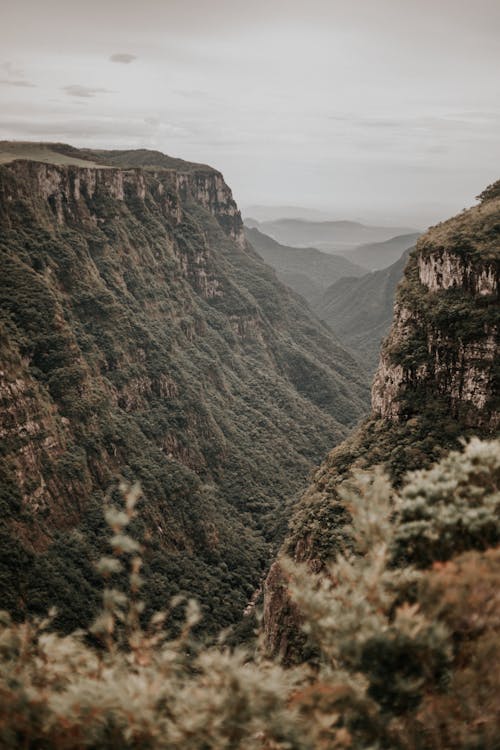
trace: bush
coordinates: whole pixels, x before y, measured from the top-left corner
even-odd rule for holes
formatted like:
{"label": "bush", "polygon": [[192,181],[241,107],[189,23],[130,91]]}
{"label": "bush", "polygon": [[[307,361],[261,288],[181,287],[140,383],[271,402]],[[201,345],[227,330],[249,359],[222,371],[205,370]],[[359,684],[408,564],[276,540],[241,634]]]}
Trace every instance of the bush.
{"label": "bush", "polygon": [[[430,571],[394,566],[392,552],[405,524],[404,507],[415,497],[437,498],[437,512],[427,514],[425,533],[440,533],[445,502],[459,508],[467,496],[475,508],[489,507],[491,492],[496,493],[500,443],[472,441],[461,456],[452,454],[431,470],[411,476],[399,497],[381,472],[360,474],[342,489],[342,498],[352,519],[348,544],[324,574],[314,576],[307,567],[282,561],[289,574],[291,595],[303,614],[304,627],[316,649],[315,663],[288,669],[263,657],[259,648],[253,656],[227,646],[222,635],[216,643],[202,645],[191,636],[201,614],[195,602],[175,597],[168,611],[146,616],[141,598],[142,546],[127,531],[134,526],[140,492],[136,486],[124,487],[124,503],[106,508],[106,521],[111,531],[110,550],[97,565],[106,582],[101,611],[89,629],[63,637],[51,631],[51,617],[14,625],[4,613],[0,623],[0,746],[44,750],[155,748],[191,750],[405,750],[487,749],[499,746],[500,728],[495,702],[499,687],[500,550],[470,551],[446,563],[435,563]],[[186,613],[175,633],[170,625],[173,614],[182,602]],[[474,539],[466,534],[461,549]],[[127,580],[126,590],[117,584]]]}

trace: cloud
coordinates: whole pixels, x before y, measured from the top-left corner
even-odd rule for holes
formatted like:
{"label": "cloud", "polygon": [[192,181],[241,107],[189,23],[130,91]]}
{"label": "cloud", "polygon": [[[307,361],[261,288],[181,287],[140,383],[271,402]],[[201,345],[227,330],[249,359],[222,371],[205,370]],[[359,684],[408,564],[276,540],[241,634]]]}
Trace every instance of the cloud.
{"label": "cloud", "polygon": [[0,67],[8,78],[17,78],[19,79],[24,78],[24,72],[21,68],[17,67],[10,61],[4,61],[0,66]]}
{"label": "cloud", "polygon": [[95,96],[100,93],[114,93],[108,89],[102,88],[97,88],[89,87],[77,84],[64,86],[62,90],[69,96],[81,98],[91,98]]}
{"label": "cloud", "polygon": [[130,117],[125,120],[119,116],[101,117],[97,116],[81,117],[69,116],[69,112],[55,112],[48,116],[36,112],[33,108],[29,108],[24,116],[4,116],[0,121],[0,139],[22,138],[45,138],[49,140],[75,140],[75,146],[92,138],[94,143],[108,147],[142,147],[150,136],[158,133],[167,139],[186,140],[192,135],[188,125],[182,129],[169,123],[154,123],[143,117]]}
{"label": "cloud", "polygon": [[20,80],[0,79],[0,85],[19,87],[28,88],[33,88],[37,86],[29,81],[24,80]]}
{"label": "cloud", "polygon": [[127,53],[115,53],[110,56],[109,60],[115,63],[129,64],[138,58],[135,55]]}
{"label": "cloud", "polygon": [[6,61],[0,64],[0,70],[4,72],[5,78],[0,79],[0,85],[28,88],[34,88],[36,85],[30,82],[25,79],[24,71],[14,65],[10,61]]}

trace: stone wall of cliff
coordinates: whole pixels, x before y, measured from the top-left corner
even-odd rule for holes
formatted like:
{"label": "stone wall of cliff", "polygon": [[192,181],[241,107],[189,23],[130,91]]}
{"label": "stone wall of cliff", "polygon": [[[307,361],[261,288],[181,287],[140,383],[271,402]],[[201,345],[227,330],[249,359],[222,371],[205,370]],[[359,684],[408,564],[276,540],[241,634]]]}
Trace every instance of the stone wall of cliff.
{"label": "stone wall of cliff", "polygon": [[499,199],[492,199],[429,231],[418,243],[416,252],[409,262],[397,302],[391,332],[382,349],[380,365],[372,387],[372,408],[376,416],[397,420],[408,418],[418,407],[417,393],[425,392],[447,403],[449,414],[463,421],[466,426],[496,430],[499,424],[497,381],[499,324],[498,311],[499,242],[498,227]]}

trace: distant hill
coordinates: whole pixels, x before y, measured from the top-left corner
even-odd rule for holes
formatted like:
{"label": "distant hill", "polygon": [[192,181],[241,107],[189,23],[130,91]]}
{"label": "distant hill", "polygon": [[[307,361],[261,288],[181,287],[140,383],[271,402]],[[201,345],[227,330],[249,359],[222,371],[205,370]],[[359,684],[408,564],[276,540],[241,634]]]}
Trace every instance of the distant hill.
{"label": "distant hill", "polygon": [[306,300],[313,304],[320,298],[325,290],[333,283],[346,276],[362,276],[366,271],[341,255],[333,255],[324,253],[314,248],[299,248],[282,245],[256,228],[245,227],[245,234],[248,240],[266,262],[275,269],[280,280],[302,295]]}
{"label": "distant hill", "polygon": [[308,221],[326,221],[331,220],[333,214],[320,210],[298,206],[278,205],[274,206],[258,205],[251,205],[242,207],[242,213],[244,217],[245,223],[247,223],[247,217],[252,217],[259,222],[280,220],[284,218],[296,219]]}
{"label": "distant hill", "polygon": [[326,252],[342,252],[346,250],[353,249],[360,245],[368,243],[384,242],[396,236],[416,233],[415,229],[400,227],[390,227],[370,226],[351,221],[306,221],[298,219],[285,218],[273,221],[263,221],[260,226],[261,231],[283,244],[296,247],[313,246]]}
{"label": "distant hill", "polygon": [[244,219],[244,223],[245,227],[247,227],[251,229],[255,228],[259,229],[260,227],[260,222],[253,218],[249,217]]}
{"label": "distant hill", "polygon": [[415,233],[400,235],[383,242],[369,243],[360,246],[354,250],[345,253],[345,257],[363,267],[373,270],[383,269],[398,261],[402,253],[409,248],[414,246],[420,234],[415,232]]}
{"label": "distant hill", "polygon": [[369,273],[359,278],[352,277],[340,279],[329,287],[314,306],[315,313],[331,326],[343,344],[349,347],[363,362],[370,374],[374,373],[378,362],[381,341],[389,331],[393,315],[393,305],[396,288],[403,275],[410,251],[406,250],[398,261],[387,268]]}

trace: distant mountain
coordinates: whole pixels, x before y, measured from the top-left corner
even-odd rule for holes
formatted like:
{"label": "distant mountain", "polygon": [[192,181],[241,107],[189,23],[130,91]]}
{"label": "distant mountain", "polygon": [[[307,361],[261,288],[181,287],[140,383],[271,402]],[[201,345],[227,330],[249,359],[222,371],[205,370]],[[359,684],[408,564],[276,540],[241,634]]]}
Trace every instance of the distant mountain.
{"label": "distant mountain", "polygon": [[247,217],[253,217],[259,222],[280,220],[285,217],[293,219],[298,219],[308,221],[326,221],[331,220],[332,214],[321,210],[297,206],[280,206],[253,205],[246,206],[241,210],[246,224],[247,222]]}
{"label": "distant mountain", "polygon": [[348,346],[363,361],[370,374],[374,374],[378,361],[381,341],[389,331],[393,315],[393,305],[396,288],[403,275],[410,251],[406,250],[398,261],[387,268],[369,273],[359,278],[352,277],[340,279],[329,287],[314,306],[315,313],[332,327],[344,345]]}
{"label": "distant mountain", "polygon": [[255,228],[259,229],[260,225],[260,222],[253,218],[249,217],[244,219],[244,223],[245,227],[251,228]]}
{"label": "distant mountain", "polygon": [[360,246],[354,250],[345,253],[345,257],[363,267],[373,270],[383,269],[398,261],[402,253],[409,248],[414,246],[420,234],[418,233],[412,233],[393,237],[385,242],[368,243]]}
{"label": "distant mountain", "polygon": [[351,221],[307,221],[296,219],[287,218],[278,220],[261,222],[260,230],[282,244],[297,247],[312,246],[327,252],[342,252],[346,250],[353,249],[362,244],[384,242],[396,236],[416,233],[415,229],[400,227],[390,227],[370,226]]}
{"label": "distant mountain", "polygon": [[313,304],[320,298],[325,290],[333,283],[346,276],[356,277],[361,276],[365,273],[364,269],[342,256],[323,253],[314,248],[299,248],[282,245],[256,228],[245,227],[245,235],[248,240],[266,262],[276,270],[279,279],[303,296],[308,301]]}

